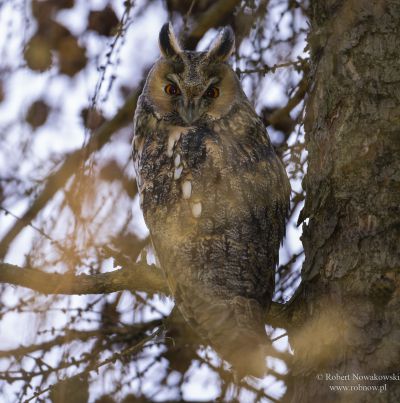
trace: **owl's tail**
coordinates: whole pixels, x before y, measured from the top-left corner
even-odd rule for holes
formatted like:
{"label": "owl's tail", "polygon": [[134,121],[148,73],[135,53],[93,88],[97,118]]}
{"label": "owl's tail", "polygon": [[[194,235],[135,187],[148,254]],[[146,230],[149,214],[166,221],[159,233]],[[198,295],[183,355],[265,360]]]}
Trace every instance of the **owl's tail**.
{"label": "owl's tail", "polygon": [[[185,303],[178,304],[183,314],[196,332],[211,345],[222,358],[231,364],[238,378],[250,375],[260,378],[266,374],[266,356],[271,350],[271,344],[265,332],[264,321],[265,311],[257,301],[239,296],[233,298],[229,300],[223,300],[212,298],[205,300],[201,297],[191,295],[190,310]],[[196,312],[196,317],[192,316],[190,312]]]}

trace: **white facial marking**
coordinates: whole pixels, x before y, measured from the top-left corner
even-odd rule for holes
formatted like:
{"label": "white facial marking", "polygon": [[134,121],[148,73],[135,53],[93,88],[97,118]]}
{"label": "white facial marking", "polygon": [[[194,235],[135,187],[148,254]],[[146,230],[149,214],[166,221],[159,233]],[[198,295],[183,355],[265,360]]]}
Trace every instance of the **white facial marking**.
{"label": "white facial marking", "polygon": [[191,197],[192,189],[192,185],[191,181],[187,181],[189,180],[182,182],[182,191],[183,197],[184,199],[188,199]]}
{"label": "white facial marking", "polygon": [[180,154],[178,154],[175,156],[174,163],[175,167],[178,167],[179,166],[181,161],[181,157]]}
{"label": "white facial marking", "polygon": [[143,193],[140,193],[140,198],[139,199],[141,208],[143,205],[144,197]]}
{"label": "white facial marking", "polygon": [[193,203],[191,207],[192,214],[195,218],[199,218],[201,216],[202,210],[202,206],[201,202],[195,202],[197,203]]}
{"label": "white facial marking", "polygon": [[174,180],[178,180],[179,179],[181,175],[183,170],[183,166],[181,165],[176,168],[175,167],[174,174]]}

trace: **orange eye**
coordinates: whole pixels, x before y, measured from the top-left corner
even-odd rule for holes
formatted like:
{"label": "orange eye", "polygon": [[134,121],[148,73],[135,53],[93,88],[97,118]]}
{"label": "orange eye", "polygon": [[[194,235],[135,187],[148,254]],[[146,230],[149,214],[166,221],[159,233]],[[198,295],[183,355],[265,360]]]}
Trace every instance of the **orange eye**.
{"label": "orange eye", "polygon": [[164,89],[164,90],[168,95],[173,96],[179,95],[181,93],[179,88],[176,86],[172,84],[167,84]]}
{"label": "orange eye", "polygon": [[211,86],[206,90],[205,95],[206,97],[213,98],[217,98],[219,95],[219,90],[218,88],[214,86]]}

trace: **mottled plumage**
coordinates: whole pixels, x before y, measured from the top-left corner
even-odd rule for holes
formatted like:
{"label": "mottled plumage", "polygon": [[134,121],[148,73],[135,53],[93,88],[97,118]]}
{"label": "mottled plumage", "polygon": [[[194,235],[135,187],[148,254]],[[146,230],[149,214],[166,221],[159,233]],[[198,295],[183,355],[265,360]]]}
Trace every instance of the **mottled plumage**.
{"label": "mottled plumage", "polygon": [[290,188],[286,173],[272,146],[263,124],[246,97],[235,73],[226,62],[234,47],[233,31],[226,27],[214,42],[208,52],[182,52],[169,24],[165,25],[160,32],[161,57],[150,72],[136,110],[133,149],[136,173],[144,217],[149,228],[156,253],[178,307],[185,318],[205,341],[209,342],[223,358],[229,361],[240,374],[262,375],[265,370],[265,356],[269,345],[264,326],[265,314],[270,304],[274,288],[274,270],[278,261],[278,252],[285,230],[285,219],[288,211]]}

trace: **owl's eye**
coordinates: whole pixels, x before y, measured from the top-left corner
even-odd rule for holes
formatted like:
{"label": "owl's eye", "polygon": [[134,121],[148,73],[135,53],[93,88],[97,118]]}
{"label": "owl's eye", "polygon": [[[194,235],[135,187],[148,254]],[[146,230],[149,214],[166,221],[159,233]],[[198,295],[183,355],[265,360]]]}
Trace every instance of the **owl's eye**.
{"label": "owl's eye", "polygon": [[217,98],[219,95],[219,90],[218,88],[214,86],[211,86],[206,90],[205,95],[206,97],[211,98]]}
{"label": "owl's eye", "polygon": [[180,95],[181,92],[179,88],[176,86],[172,84],[168,84],[164,87],[164,91],[169,95],[173,96]]}

